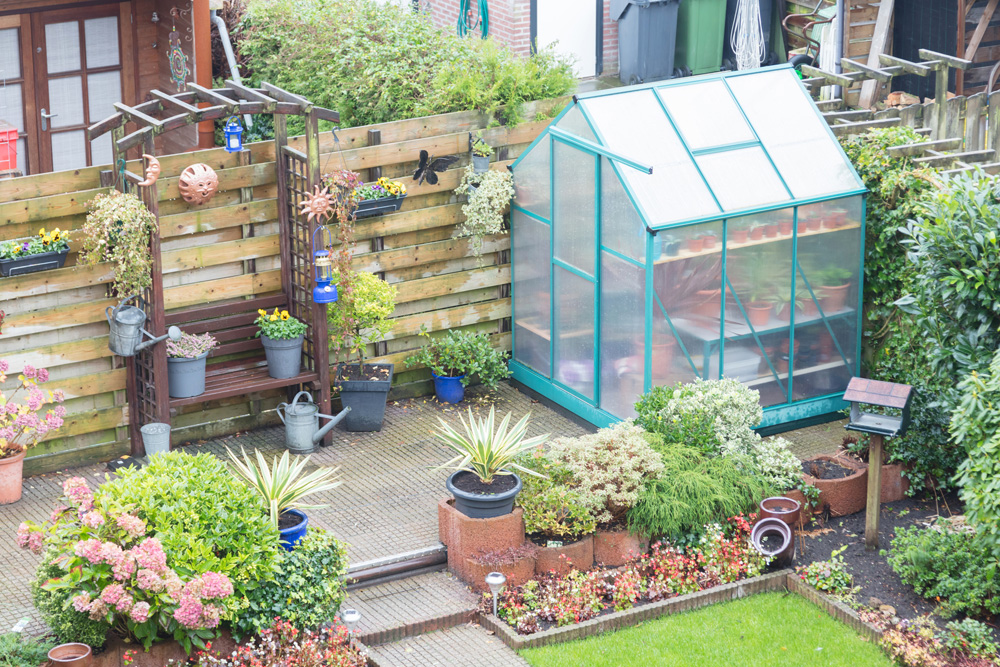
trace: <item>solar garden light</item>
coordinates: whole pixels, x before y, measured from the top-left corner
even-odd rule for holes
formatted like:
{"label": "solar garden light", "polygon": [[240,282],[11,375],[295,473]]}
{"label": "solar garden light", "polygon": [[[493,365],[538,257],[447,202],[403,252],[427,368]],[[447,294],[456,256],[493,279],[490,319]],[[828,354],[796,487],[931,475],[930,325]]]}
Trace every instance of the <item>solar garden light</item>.
{"label": "solar garden light", "polygon": [[354,632],[361,619],[361,614],[358,610],[351,608],[341,611],[341,619],[348,631],[350,638],[351,646],[353,646],[354,640]]}
{"label": "solar garden light", "polygon": [[497,598],[499,593],[505,584],[506,583],[506,579],[505,575],[499,572],[491,572],[484,578],[491,591],[493,604],[493,615],[497,617]]}
{"label": "solar garden light", "polygon": [[231,116],[228,120],[224,128],[225,142],[225,150],[230,153],[241,151],[243,149],[242,138],[243,128],[239,120],[236,116]]}

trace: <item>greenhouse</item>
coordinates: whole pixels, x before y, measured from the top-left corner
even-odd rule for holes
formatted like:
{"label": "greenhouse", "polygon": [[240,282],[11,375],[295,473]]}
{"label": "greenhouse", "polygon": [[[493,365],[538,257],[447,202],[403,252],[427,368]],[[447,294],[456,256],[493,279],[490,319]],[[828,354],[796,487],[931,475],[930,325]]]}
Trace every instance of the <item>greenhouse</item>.
{"label": "greenhouse", "polygon": [[732,377],[759,391],[767,428],[833,413],[846,406],[841,397],[850,377],[859,371],[865,188],[792,68],[780,66],[745,73],[728,72],[578,95],[511,167],[517,188],[512,210],[513,320],[513,375],[517,380],[600,427],[633,415],[633,401],[650,387],[701,378]]}

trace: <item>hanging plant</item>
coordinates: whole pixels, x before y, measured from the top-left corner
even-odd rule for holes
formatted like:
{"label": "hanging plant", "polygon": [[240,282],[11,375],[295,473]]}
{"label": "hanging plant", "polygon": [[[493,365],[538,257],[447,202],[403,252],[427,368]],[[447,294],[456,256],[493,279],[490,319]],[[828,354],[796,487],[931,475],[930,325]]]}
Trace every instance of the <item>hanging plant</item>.
{"label": "hanging plant", "polygon": [[482,256],[483,236],[501,233],[503,229],[504,215],[515,193],[512,176],[508,170],[493,170],[477,174],[471,166],[466,168],[459,185],[454,192],[458,195],[468,195],[468,202],[461,208],[466,220],[459,226],[456,237],[472,237],[472,255],[478,258]]}
{"label": "hanging plant", "polygon": [[97,195],[89,204],[90,211],[82,231],[83,241],[79,259],[82,264],[111,263],[115,268],[115,279],[111,289],[114,297],[120,300],[132,294],[142,294],[152,284],[152,259],[150,249],[150,235],[156,225],[156,219],[136,195],[113,192]]}
{"label": "hanging plant", "polygon": [[[350,346],[355,328],[355,297],[354,290],[355,274],[351,265],[352,248],[354,243],[354,233],[355,213],[358,205],[357,190],[362,184],[360,175],[345,168],[323,175],[323,184],[332,196],[332,221],[337,224],[337,238],[340,246],[334,253],[331,247],[335,270],[337,274],[338,302],[328,305],[328,312],[331,316],[329,335],[331,350],[338,353],[343,349]],[[338,311],[337,316],[333,317],[334,308]]]}

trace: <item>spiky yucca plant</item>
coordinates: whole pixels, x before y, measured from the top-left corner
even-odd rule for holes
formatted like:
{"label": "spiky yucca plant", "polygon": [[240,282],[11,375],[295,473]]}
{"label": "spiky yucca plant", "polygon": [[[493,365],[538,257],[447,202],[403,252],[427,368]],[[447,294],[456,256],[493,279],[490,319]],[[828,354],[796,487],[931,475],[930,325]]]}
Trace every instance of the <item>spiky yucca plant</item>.
{"label": "spiky yucca plant", "polygon": [[256,451],[256,461],[252,460],[241,447],[242,461],[228,448],[226,449],[235,466],[237,475],[245,480],[262,497],[269,507],[271,523],[277,528],[279,515],[288,509],[313,509],[323,505],[306,505],[299,502],[305,496],[335,488],[342,483],[333,478],[340,468],[316,470],[304,476],[300,477],[310,457],[301,458],[292,463],[288,450],[284,452],[280,459],[274,458],[270,467],[260,451]]}
{"label": "spiky yucca plant", "polygon": [[508,431],[512,413],[508,412],[495,430],[495,411],[492,406],[489,416],[483,419],[477,419],[469,408],[469,423],[459,414],[465,433],[460,433],[443,419],[439,418],[441,424],[436,431],[448,447],[457,452],[456,456],[439,467],[468,471],[477,475],[484,484],[492,483],[494,476],[510,474],[505,468],[512,468],[528,474],[540,477],[545,476],[513,462],[521,453],[545,442],[550,434],[525,439],[530,413],[525,415]]}

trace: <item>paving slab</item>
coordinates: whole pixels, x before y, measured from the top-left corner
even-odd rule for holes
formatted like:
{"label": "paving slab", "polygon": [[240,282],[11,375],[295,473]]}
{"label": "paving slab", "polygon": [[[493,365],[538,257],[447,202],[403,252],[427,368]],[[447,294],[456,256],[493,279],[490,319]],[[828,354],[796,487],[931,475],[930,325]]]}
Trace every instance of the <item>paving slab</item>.
{"label": "paving slab", "polygon": [[378,667],[521,667],[529,664],[515,652],[478,625],[466,624],[449,629],[438,631],[370,648],[369,656]]}

